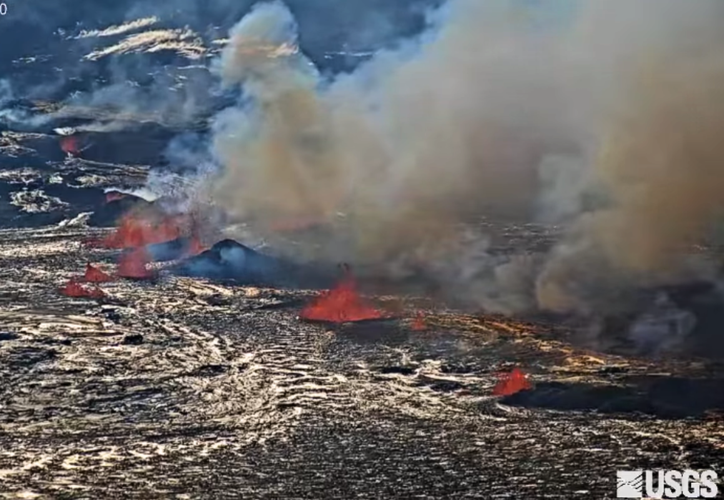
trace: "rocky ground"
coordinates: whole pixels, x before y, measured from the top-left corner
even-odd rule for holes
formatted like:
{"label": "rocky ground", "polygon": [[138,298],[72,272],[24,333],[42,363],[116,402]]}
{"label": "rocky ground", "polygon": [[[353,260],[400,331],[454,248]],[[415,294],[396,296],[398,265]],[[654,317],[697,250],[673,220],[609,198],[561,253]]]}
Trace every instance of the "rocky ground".
{"label": "rocky ground", "polygon": [[[565,332],[500,318],[467,316],[449,311],[427,312],[425,331],[413,330],[407,320],[333,328],[299,322],[297,301],[306,292],[260,289],[163,276],[155,283],[122,281],[101,285],[108,297],[99,301],[63,297],[57,289],[91,261],[110,269],[108,250],[89,250],[80,245],[88,230],[52,227],[8,230],[0,233],[0,275],[2,280],[0,349],[1,405],[0,489],[5,498],[346,498],[353,495],[364,498],[612,498],[617,468],[716,468],[724,464],[723,367],[705,361],[649,362],[578,350],[567,343]],[[528,372],[535,388],[502,399],[491,396],[497,373],[515,366]]]}

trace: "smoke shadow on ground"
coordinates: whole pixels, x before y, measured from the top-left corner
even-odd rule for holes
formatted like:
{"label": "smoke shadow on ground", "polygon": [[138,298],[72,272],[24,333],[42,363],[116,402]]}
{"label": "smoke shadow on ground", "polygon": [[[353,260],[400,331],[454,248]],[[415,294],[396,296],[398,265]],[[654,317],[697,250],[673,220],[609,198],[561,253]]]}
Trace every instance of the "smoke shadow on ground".
{"label": "smoke shadow on ground", "polygon": [[[632,300],[628,311],[618,314],[607,315],[602,318],[600,337],[607,339],[607,346],[603,346],[598,343],[594,345],[586,345],[611,354],[643,356],[649,358],[657,358],[663,355],[670,356],[692,356],[715,360],[724,358],[724,337],[721,331],[721,326],[724,322],[724,297],[720,285],[712,281],[694,281],[673,286],[666,286],[653,289],[641,289],[636,301]],[[661,353],[642,344],[631,336],[632,327],[641,320],[642,312],[651,307],[657,297],[663,294],[679,312],[690,315],[694,320],[690,331],[680,337],[680,342],[673,348],[666,352]],[[659,324],[653,340],[654,347],[660,344],[662,339],[667,335],[666,329],[671,327],[666,325],[666,317],[661,312],[656,318]],[[586,340],[573,338],[574,343],[579,340],[585,344]]]}
{"label": "smoke shadow on ground", "polygon": [[[0,183],[0,228],[39,227],[45,225],[57,224],[64,220],[73,218],[84,212],[92,212],[105,204],[105,196],[102,189],[93,187],[76,187],[61,183],[50,183],[40,179],[24,183],[16,182]],[[11,202],[14,197],[22,197],[27,195],[27,199],[21,199],[16,203]],[[46,207],[42,205],[46,202],[51,204]]]}
{"label": "smoke shadow on ground", "polygon": [[60,184],[46,184],[41,187],[48,196],[56,197],[65,202],[70,204],[70,213],[76,213],[92,211],[105,204],[105,194],[101,188],[91,187],[76,187],[58,183]]}
{"label": "smoke shadow on ground", "polygon": [[724,412],[724,379],[701,379],[678,377],[652,376],[638,376],[624,379],[622,385],[599,385],[584,383],[541,382],[534,389],[522,391],[502,399],[502,403],[512,406],[528,408],[539,408],[563,411],[593,411],[601,413],[642,414],[665,419],[675,419],[704,416],[708,412]]}
{"label": "smoke shadow on ground", "polygon": [[0,209],[0,228],[5,229],[10,229],[33,228],[58,224],[67,218],[65,215],[57,212],[35,213],[28,214],[19,212],[18,210],[7,211]]}
{"label": "smoke shadow on ground", "polygon": [[724,335],[722,335],[722,325],[724,325],[724,297],[716,284],[709,283],[684,289],[680,289],[680,293],[668,292],[673,302],[679,307],[690,312],[696,319],[696,324],[688,339],[687,346],[688,350],[692,355],[715,359],[724,359]]}
{"label": "smoke shadow on ground", "polygon": [[135,125],[129,130],[121,130],[108,133],[89,133],[83,134],[85,140],[89,145],[88,149],[83,152],[83,158],[93,161],[126,164],[155,164],[162,160],[165,149],[167,145],[177,132],[158,125],[149,124],[140,126]]}
{"label": "smoke shadow on ground", "polygon": [[383,345],[391,347],[395,347],[408,343],[410,336],[409,329],[401,327],[397,321],[389,319],[383,319],[381,320],[373,320],[352,322],[343,324],[337,329],[337,336],[340,341],[348,341],[356,344],[367,345]]}

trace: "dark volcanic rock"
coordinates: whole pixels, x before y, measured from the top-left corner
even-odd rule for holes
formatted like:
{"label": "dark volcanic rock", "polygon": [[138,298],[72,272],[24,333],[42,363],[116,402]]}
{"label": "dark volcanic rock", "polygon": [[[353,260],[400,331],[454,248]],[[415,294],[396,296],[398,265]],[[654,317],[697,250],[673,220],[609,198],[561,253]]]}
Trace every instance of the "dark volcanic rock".
{"label": "dark volcanic rock", "polygon": [[188,276],[201,277],[220,280],[232,280],[249,284],[277,286],[291,285],[296,282],[293,264],[265,255],[235,241],[227,239],[217,243],[210,249],[196,256],[189,258],[176,268],[177,274]]}
{"label": "dark volcanic rock", "polygon": [[145,248],[153,261],[159,262],[175,260],[181,258],[188,253],[192,242],[190,238],[182,237],[173,240],[161,243],[147,245]]}
{"label": "dark volcanic rock", "polygon": [[143,335],[139,334],[131,334],[125,336],[122,341],[122,344],[127,345],[139,345],[143,344],[144,340],[144,339]]}
{"label": "dark volcanic rock", "polygon": [[18,335],[12,333],[6,332],[0,332],[0,342],[4,341],[15,340],[19,338]]}
{"label": "dark volcanic rock", "polygon": [[212,377],[221,375],[228,371],[228,366],[215,364],[217,365],[204,365],[199,367],[194,371],[193,375],[199,377]]}
{"label": "dark volcanic rock", "polygon": [[519,392],[503,399],[507,404],[532,408],[546,408],[566,411],[579,410],[597,411],[604,413],[636,413],[653,415],[659,418],[676,418],[699,417],[710,411],[724,411],[724,379],[689,379],[678,377],[666,377],[648,376],[625,379],[623,385],[599,385],[580,383],[549,382],[538,384],[534,389]]}
{"label": "dark volcanic rock", "polygon": [[25,368],[44,362],[53,360],[57,354],[53,349],[49,349],[29,347],[15,349],[13,352],[13,356],[11,360],[11,364],[18,368],[22,367]]}
{"label": "dark volcanic rock", "polygon": [[90,145],[87,150],[83,152],[83,157],[93,161],[106,162],[115,162],[129,164],[155,163],[159,160],[164,149],[177,132],[156,124],[140,124],[130,123],[127,130],[106,133],[86,134],[86,140]]}
{"label": "dark volcanic rock", "polygon": [[[689,283],[633,290],[628,294],[626,303],[616,312],[602,313],[601,336],[611,346],[611,351],[621,353],[634,353],[645,356],[660,355],[657,347],[664,344],[668,336],[674,342],[677,336],[680,338],[675,348],[668,347],[669,354],[675,350],[677,354],[699,356],[711,359],[724,359],[724,338],[721,334],[721,326],[724,322],[724,294],[717,283],[706,281],[695,281]],[[642,326],[642,321],[651,323],[649,334],[637,336],[635,332],[636,326]],[[691,319],[691,325],[685,326],[680,323],[686,315]]]}
{"label": "dark volcanic rock", "polygon": [[[347,498],[351,495],[368,498],[610,498],[615,489],[616,470],[624,467],[651,469],[674,463],[684,452],[691,467],[708,468],[723,461],[719,423],[714,419],[722,405],[722,367],[700,363],[649,362],[575,349],[561,336],[501,317],[477,318],[448,311],[427,313],[427,330],[412,333],[394,322],[372,321],[337,329],[298,321],[291,307],[262,308],[272,299],[287,306],[304,294],[291,290],[249,292],[227,283],[169,279],[151,285],[125,281],[107,285],[118,304],[83,303],[57,294],[59,278],[77,274],[88,261],[88,250],[78,245],[87,234],[46,229],[0,233],[0,275],[5,287],[0,302],[4,331],[18,333],[18,339],[0,343],[0,380],[4,389],[0,409],[0,460],[5,471],[1,488],[13,498],[31,493],[43,498],[100,497],[113,489],[124,498]],[[245,274],[244,265],[279,261],[229,240],[207,252],[201,262]],[[519,366],[530,375],[536,388],[502,399],[490,397],[500,364]],[[226,299],[224,307],[209,306],[202,298],[218,295]],[[69,491],[68,484],[83,485],[84,491]]]}
{"label": "dark volcanic rock", "polygon": [[724,338],[721,331],[724,320],[724,295],[715,283],[706,282],[704,283],[695,283],[667,289],[667,294],[675,305],[683,310],[689,312],[696,318],[696,322],[687,342],[687,349],[691,354],[713,358],[724,358]]}

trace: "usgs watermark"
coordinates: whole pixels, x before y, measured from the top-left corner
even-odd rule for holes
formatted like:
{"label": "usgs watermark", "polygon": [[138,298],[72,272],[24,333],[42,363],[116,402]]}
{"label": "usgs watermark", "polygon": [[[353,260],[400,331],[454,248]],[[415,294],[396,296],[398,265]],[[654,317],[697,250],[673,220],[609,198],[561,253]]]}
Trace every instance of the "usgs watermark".
{"label": "usgs watermark", "polygon": [[718,495],[719,489],[717,483],[718,476],[716,472],[712,470],[701,471],[687,470],[682,471],[672,470],[647,471],[641,470],[617,471],[617,498],[636,499],[648,498],[667,499],[685,498],[690,499],[703,499],[714,498]]}

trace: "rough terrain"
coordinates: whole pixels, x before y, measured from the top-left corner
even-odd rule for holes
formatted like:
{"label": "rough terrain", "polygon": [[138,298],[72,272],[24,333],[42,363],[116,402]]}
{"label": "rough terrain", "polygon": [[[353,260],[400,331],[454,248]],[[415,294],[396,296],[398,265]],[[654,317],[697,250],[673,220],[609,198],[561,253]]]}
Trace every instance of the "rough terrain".
{"label": "rough terrain", "polygon": [[[331,328],[297,321],[298,307],[285,305],[301,293],[214,284],[198,280],[164,277],[156,283],[120,282],[102,285],[109,298],[99,301],[62,297],[57,289],[89,262],[105,262],[108,251],[86,250],[80,243],[86,230],[43,228],[4,230],[0,236],[3,332],[0,338],[0,374],[2,378],[0,476],[4,497],[91,498],[344,498],[353,493],[362,498],[611,498],[617,468],[719,468],[724,461],[722,370],[710,362],[647,362],[580,351],[558,340],[564,333],[499,318],[473,317],[445,311],[427,314],[425,331],[414,331],[406,321]],[[497,373],[517,365],[529,373],[536,388],[501,399],[491,396]]]}
{"label": "rough terrain", "polygon": [[[724,477],[724,364],[707,359],[640,359],[580,349],[565,328],[491,316],[464,314],[412,297],[376,297],[379,306],[411,316],[423,309],[425,329],[412,329],[412,318],[335,327],[298,321],[300,303],[313,291],[267,289],[162,275],[156,282],[116,281],[101,286],[108,296],[101,300],[65,298],[58,290],[90,262],[113,271],[113,251],[86,248],[81,244],[89,235],[85,214],[103,209],[106,188],[140,188],[169,140],[180,131],[202,129],[213,107],[208,103],[180,118],[166,109],[123,111],[108,105],[99,91],[98,106],[65,98],[73,92],[104,86],[81,78],[88,72],[98,76],[113,57],[163,55],[178,63],[120,73],[125,82],[108,87],[113,94],[126,85],[136,89],[138,73],[157,84],[157,91],[183,93],[183,85],[206,85],[210,74],[202,63],[225,45],[224,32],[248,6],[238,4],[238,12],[216,11],[227,25],[180,29],[197,12],[180,14],[175,26],[158,25],[155,17],[95,31],[63,14],[72,30],[52,32],[54,43],[21,35],[28,25],[3,23],[4,36],[15,37],[22,56],[2,61],[2,70],[22,80],[48,82],[62,72],[58,103],[16,101],[10,107],[24,118],[3,122],[0,140],[0,395],[0,497],[5,498],[484,498],[614,498],[616,469],[714,468]],[[532,248],[555,236],[555,228],[502,227],[501,246]],[[528,373],[534,389],[501,398],[491,395],[499,374],[515,367]],[[68,155],[61,150],[57,127],[80,131],[82,152]],[[317,59],[354,57],[348,53],[325,52],[310,34]],[[53,116],[30,132],[22,125],[38,112]]]}

